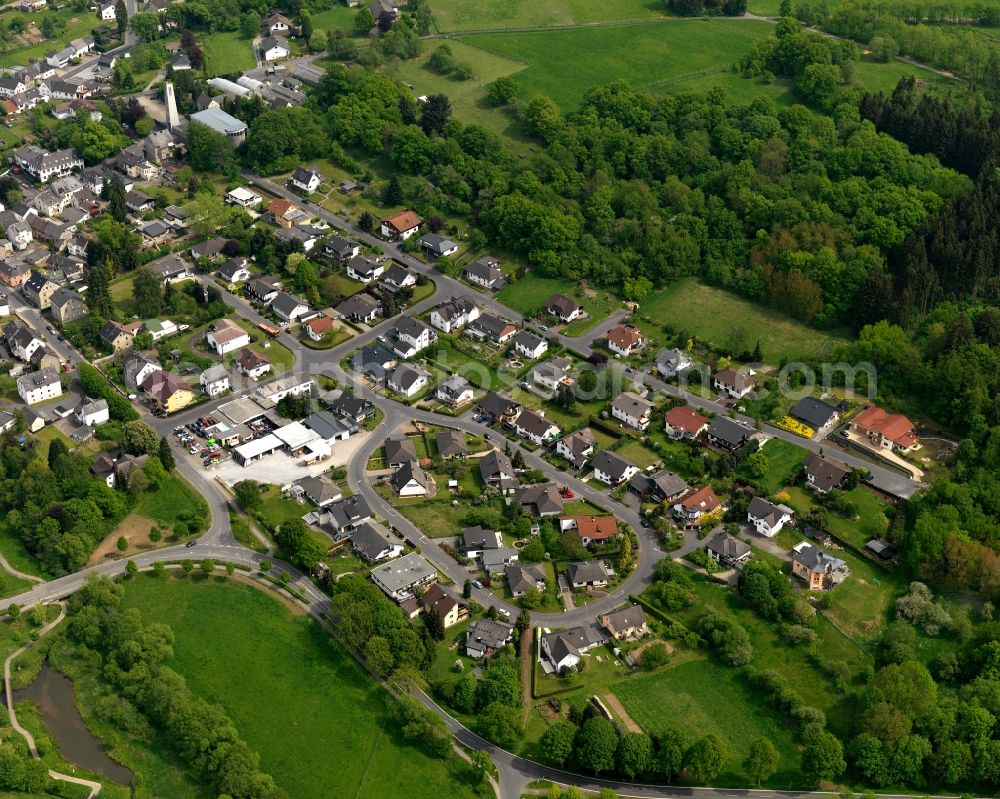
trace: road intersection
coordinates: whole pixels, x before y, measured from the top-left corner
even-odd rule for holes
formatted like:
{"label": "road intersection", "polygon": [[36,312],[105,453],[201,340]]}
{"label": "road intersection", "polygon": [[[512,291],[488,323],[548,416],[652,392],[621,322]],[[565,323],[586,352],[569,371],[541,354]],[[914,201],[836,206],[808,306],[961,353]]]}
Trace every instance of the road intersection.
{"label": "road intersection", "polygon": [[[366,499],[374,511],[420,548],[421,554],[459,586],[470,576],[438,543],[414,525],[376,491],[366,473],[366,463],[387,435],[412,422],[443,426],[482,436],[495,432],[466,415],[456,418],[405,406],[372,389],[360,376],[343,368],[340,363],[349,353],[384,336],[394,321],[387,319],[326,352],[307,349],[285,331],[276,338],[294,354],[293,371],[324,376],[368,399],[383,412],[383,420],[351,458],[347,466],[349,487]],[[618,520],[632,526],[638,537],[635,569],[613,592],[584,606],[561,613],[531,612],[533,624],[544,627],[581,625],[626,602],[630,594],[639,594],[651,582],[657,562],[665,556],[652,532],[642,526],[638,513],[587,483],[545,461],[535,453],[523,451],[526,467],[541,471],[549,479],[571,488],[577,495],[609,508]],[[817,794],[770,791],[726,791],[707,788],[680,789],[607,782],[556,771],[500,750],[460,724],[425,694],[420,699],[444,718],[461,744],[489,751],[499,767],[502,799],[515,799],[530,779],[549,779],[597,788],[610,787],[627,796],[658,797],[824,796]],[[192,546],[173,546],[140,553],[130,558],[142,569],[155,563],[210,559],[257,571],[265,558],[274,561],[274,553],[256,553],[236,542],[229,523],[230,495],[189,457],[179,457],[176,467],[207,501],[212,516],[209,530]],[[406,311],[415,316],[448,299],[465,297],[527,327],[533,326],[520,314],[400,250],[396,245],[383,242],[267,179],[247,173],[248,180],[273,194],[303,205],[329,225],[378,250],[435,282],[435,292]],[[92,573],[112,577],[123,573],[125,560],[106,562],[35,586],[6,602],[26,606],[61,600],[78,590]],[[626,390],[628,383],[685,399],[692,406],[715,413],[730,413],[725,405],[693,395],[643,372],[625,374],[616,363],[607,367]],[[309,612],[320,621],[325,618],[331,602],[306,575],[284,563],[275,563],[276,568],[290,572],[290,586],[307,598]],[[591,354],[594,341],[626,316],[624,310],[603,321],[583,337],[571,338],[533,328],[584,359]],[[863,465],[871,471],[877,485],[901,497],[910,497],[918,485],[891,471],[838,451],[838,457],[852,465]],[[145,419],[162,434],[169,436],[173,427],[213,412],[220,400],[163,419],[143,412]],[[224,292],[223,300],[241,316],[254,324],[267,321],[241,297]],[[761,431],[818,452],[822,445],[765,424]],[[482,606],[496,606],[517,614],[519,609],[484,589],[475,589],[474,597]],[[250,393],[256,386],[251,384],[236,392],[236,397]],[[71,349],[63,358],[74,362],[80,359]]]}

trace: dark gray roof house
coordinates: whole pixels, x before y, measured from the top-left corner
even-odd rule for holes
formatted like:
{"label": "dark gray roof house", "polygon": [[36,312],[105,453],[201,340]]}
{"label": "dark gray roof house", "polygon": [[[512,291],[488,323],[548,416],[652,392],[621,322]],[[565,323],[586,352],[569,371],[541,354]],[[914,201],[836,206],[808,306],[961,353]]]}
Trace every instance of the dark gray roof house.
{"label": "dark gray roof house", "polygon": [[417,460],[416,447],[413,439],[402,435],[393,435],[386,439],[384,444],[386,463],[390,468],[395,468],[408,462]]}
{"label": "dark gray roof house", "polygon": [[837,419],[838,415],[836,409],[823,401],[810,397],[804,397],[797,402],[789,412],[792,417],[818,431]]}
{"label": "dark gray roof house", "polygon": [[436,432],[435,441],[439,455],[446,459],[458,457],[463,457],[468,454],[468,447],[466,446],[464,434],[456,430],[445,430]]}
{"label": "dark gray roof house", "polygon": [[359,526],[352,534],[351,539],[354,550],[365,560],[370,563],[387,556],[397,547],[401,550],[401,545],[394,543],[387,534],[378,529],[370,523],[366,523]]}
{"label": "dark gray roof house", "polygon": [[741,422],[722,416],[717,416],[711,423],[706,434],[709,441],[719,447],[728,450],[735,450],[744,443],[754,434],[754,430]]}
{"label": "dark gray roof house", "polygon": [[551,516],[560,514],[563,509],[563,501],[554,482],[528,486],[518,489],[515,493],[516,500],[522,505],[539,516]]}
{"label": "dark gray roof house", "polygon": [[810,487],[821,493],[825,493],[835,488],[841,488],[852,471],[845,464],[817,453],[810,453],[805,459],[803,466],[807,481]]}
{"label": "dark gray roof house", "polygon": [[739,564],[746,560],[751,554],[751,547],[746,543],[725,532],[719,532],[707,543],[706,548],[715,559],[727,565]]}
{"label": "dark gray roof house", "polygon": [[478,459],[480,472],[484,482],[490,485],[496,485],[504,491],[516,488],[518,484],[511,461],[505,454],[497,450],[492,450],[484,456]]}

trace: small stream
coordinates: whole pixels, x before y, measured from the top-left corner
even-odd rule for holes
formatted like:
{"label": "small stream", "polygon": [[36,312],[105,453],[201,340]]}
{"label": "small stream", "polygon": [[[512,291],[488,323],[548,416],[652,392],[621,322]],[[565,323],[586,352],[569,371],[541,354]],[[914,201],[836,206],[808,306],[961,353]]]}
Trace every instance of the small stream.
{"label": "small stream", "polygon": [[134,774],[129,769],[110,758],[106,752],[104,746],[91,732],[80,715],[75,704],[73,683],[64,675],[53,669],[46,660],[42,665],[36,679],[26,688],[14,692],[14,702],[28,701],[37,706],[47,729],[56,743],[63,759],[88,771],[98,774],[123,786],[131,786]]}

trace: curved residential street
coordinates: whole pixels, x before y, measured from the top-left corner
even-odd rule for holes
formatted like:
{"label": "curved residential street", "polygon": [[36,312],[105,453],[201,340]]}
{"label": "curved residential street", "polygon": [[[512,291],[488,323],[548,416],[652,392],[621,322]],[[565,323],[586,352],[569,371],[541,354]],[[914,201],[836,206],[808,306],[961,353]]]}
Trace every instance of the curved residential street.
{"label": "curved residential street", "polygon": [[[480,436],[497,433],[471,419],[471,413],[458,418],[410,408],[372,391],[360,377],[343,369],[340,362],[351,352],[385,334],[394,322],[389,318],[331,350],[314,352],[283,331],[276,339],[294,354],[293,371],[326,376],[372,401],[383,413],[383,420],[352,455],[347,467],[350,490],[363,495],[377,515],[419,546],[422,554],[459,586],[469,577],[468,572],[440,547],[440,540],[427,536],[375,491],[365,469],[370,456],[389,434],[412,421],[448,427]],[[308,612],[322,621],[331,603],[308,576],[283,563],[275,562],[273,553],[261,554],[240,545],[232,535],[228,516],[230,498],[226,490],[190,457],[177,457],[177,469],[205,499],[212,515],[209,530],[193,545],[167,547],[137,554],[130,559],[143,568],[158,562],[212,559],[221,564],[229,562],[255,571],[265,558],[274,562],[274,575],[286,569],[291,575],[290,585],[308,599]],[[641,592],[651,581],[657,562],[665,556],[654,534],[641,526],[639,516],[628,507],[532,453],[522,450],[526,465],[583,497],[610,509],[619,520],[631,526],[638,536],[637,564],[631,574],[607,596],[563,613],[532,612],[532,621],[538,626],[568,626],[585,623],[625,602],[629,594]],[[813,793],[640,786],[599,780],[554,770],[500,750],[460,724],[426,695],[420,699],[446,720],[458,740],[470,747],[489,751],[499,768],[502,799],[517,799],[529,780],[549,779],[590,788],[610,787],[625,796],[648,797],[700,796],[709,799],[743,796],[817,798],[826,794]],[[406,311],[417,315],[450,298],[463,297],[523,325],[523,316],[389,244],[367,234],[273,182],[251,173],[244,173],[250,183],[305,206],[332,227],[368,244],[435,282],[435,292]],[[126,560],[105,562],[36,586],[4,602],[27,606],[64,599],[79,589],[90,574],[113,576],[123,573]],[[626,374],[614,363],[608,365],[624,391],[631,383],[686,400],[692,406],[715,413],[728,414],[728,407],[693,395],[645,373]],[[863,465],[871,471],[875,484],[898,497],[910,497],[919,485],[894,472],[838,451],[837,457],[852,465]],[[165,436],[176,426],[213,412],[220,403],[250,393],[257,385],[251,384],[220,400],[214,400],[168,418],[155,418],[143,409],[143,418]],[[591,354],[593,342],[626,316],[623,310],[604,320],[583,337],[571,338],[534,329],[583,358]],[[223,291],[224,301],[242,317],[253,323],[267,321],[241,298]],[[761,431],[816,452],[823,445],[764,424]],[[519,609],[481,588],[473,596],[483,606],[496,605],[516,614]],[[80,359],[70,351],[69,360]]]}

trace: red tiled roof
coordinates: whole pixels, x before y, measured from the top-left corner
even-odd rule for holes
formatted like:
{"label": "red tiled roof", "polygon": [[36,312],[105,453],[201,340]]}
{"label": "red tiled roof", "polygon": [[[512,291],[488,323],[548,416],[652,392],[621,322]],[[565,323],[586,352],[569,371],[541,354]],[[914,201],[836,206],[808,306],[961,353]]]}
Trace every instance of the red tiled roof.
{"label": "red tiled roof", "polygon": [[679,504],[687,510],[698,510],[704,514],[710,513],[720,506],[720,501],[709,484],[704,487],[694,490],[681,499]]}
{"label": "red tiled roof", "polygon": [[880,434],[900,447],[907,448],[917,441],[917,437],[913,429],[914,425],[908,418],[900,414],[891,414],[875,405],[868,405],[854,418],[854,424],[862,429]]}
{"label": "red tiled roof", "polygon": [[401,233],[419,226],[422,222],[421,218],[413,211],[407,210],[386,218],[383,223]]}
{"label": "red tiled roof", "polygon": [[564,517],[560,519],[571,519],[575,521],[577,530],[581,538],[585,538],[593,540],[605,540],[617,534],[618,530],[617,522],[613,516],[578,516],[574,517]]}
{"label": "red tiled roof", "polygon": [[609,331],[608,336],[608,340],[613,342],[621,349],[626,349],[638,345],[642,340],[641,332],[636,328],[630,325],[619,325]]}
{"label": "red tiled roof", "polygon": [[704,427],[709,424],[708,418],[686,406],[679,406],[672,409],[666,413],[665,418],[666,423],[672,427],[684,433],[692,435],[695,434]]}

